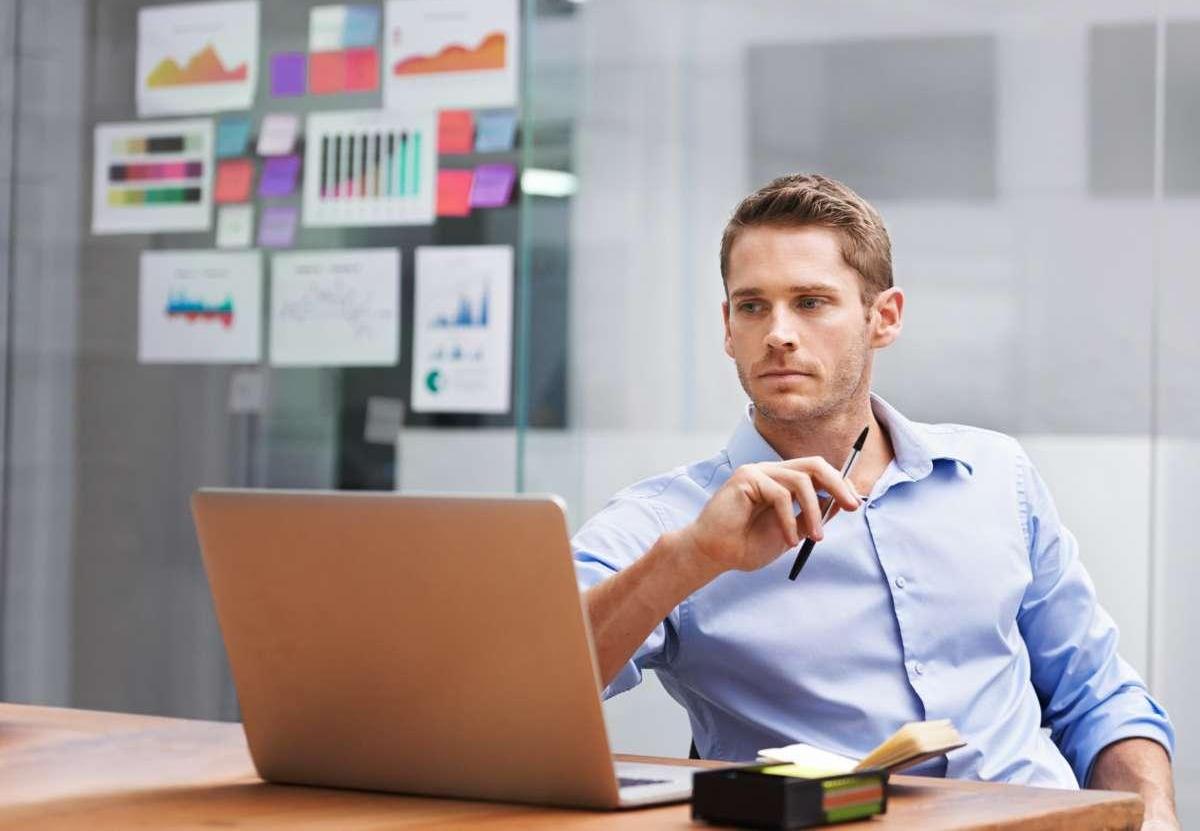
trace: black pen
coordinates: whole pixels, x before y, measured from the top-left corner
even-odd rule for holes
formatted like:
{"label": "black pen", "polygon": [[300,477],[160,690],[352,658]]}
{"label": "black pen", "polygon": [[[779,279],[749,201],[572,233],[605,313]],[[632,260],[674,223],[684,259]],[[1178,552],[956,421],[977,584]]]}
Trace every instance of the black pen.
{"label": "black pen", "polygon": [[[789,574],[789,579],[794,581],[807,561],[815,544],[814,539],[808,538],[803,543],[797,555]],[[841,477],[844,481],[848,476],[863,447],[870,427],[865,427],[854,444],[852,450],[841,471]],[[831,493],[829,503],[821,519],[822,527],[830,517],[835,503],[835,500]]]}

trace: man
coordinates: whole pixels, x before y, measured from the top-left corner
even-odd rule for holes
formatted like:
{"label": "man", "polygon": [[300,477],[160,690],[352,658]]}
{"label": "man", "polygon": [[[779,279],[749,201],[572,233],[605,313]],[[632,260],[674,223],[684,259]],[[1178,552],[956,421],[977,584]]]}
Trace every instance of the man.
{"label": "man", "polygon": [[[1018,444],[1004,435],[969,427],[912,423],[870,391],[874,351],[894,343],[901,331],[904,294],[892,282],[890,240],[877,212],[845,185],[816,174],[780,177],[741,202],[725,230],[721,250],[726,348],[751,403],[724,450],[707,460],[643,481],[621,492],[572,541],[607,697],[631,688],[650,667],[688,712],[696,743],[703,757],[750,760],[758,749],[798,741],[860,757],[907,721],[950,718],[969,745],[914,771],[927,774],[1073,788],[1083,786],[1137,791],[1145,798],[1147,827],[1176,828],[1170,760],[1174,729],[1135,671],[1116,654],[1116,625],[1098,604],[1071,534],[1061,524],[1047,488]],[[795,583],[786,577],[804,537],[819,543]],[[867,442],[847,481],[838,471],[865,425]],[[822,527],[823,495],[833,498],[835,516]]]}

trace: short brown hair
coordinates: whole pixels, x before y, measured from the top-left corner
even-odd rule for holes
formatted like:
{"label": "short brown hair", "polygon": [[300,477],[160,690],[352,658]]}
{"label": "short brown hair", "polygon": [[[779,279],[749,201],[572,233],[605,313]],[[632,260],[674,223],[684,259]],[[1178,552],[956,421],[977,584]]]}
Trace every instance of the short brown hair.
{"label": "short brown hair", "polygon": [[873,207],[847,186],[833,179],[817,174],[792,174],[775,179],[748,196],[737,206],[723,233],[720,254],[720,268],[723,281],[727,282],[730,253],[742,229],[759,226],[796,227],[815,225],[827,227],[837,232],[841,240],[842,258],[861,275],[863,302],[870,302],[880,292],[893,286],[890,239],[881,217]]}

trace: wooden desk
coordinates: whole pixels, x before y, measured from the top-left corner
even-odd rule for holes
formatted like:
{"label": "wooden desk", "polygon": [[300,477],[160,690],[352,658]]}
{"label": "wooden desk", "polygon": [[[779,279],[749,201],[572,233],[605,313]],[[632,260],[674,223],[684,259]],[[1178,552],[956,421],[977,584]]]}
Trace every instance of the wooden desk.
{"label": "wooden desk", "polygon": [[[244,829],[335,829],[342,831],[418,828],[551,829],[694,829],[688,805],[610,813],[268,785],[255,777],[240,725],[106,713],[0,704],[0,829],[171,829],[229,827]],[[1112,792],[1076,792],[897,776],[887,815],[837,828],[884,830],[893,828],[948,829],[1137,829],[1142,815],[1140,797]]]}

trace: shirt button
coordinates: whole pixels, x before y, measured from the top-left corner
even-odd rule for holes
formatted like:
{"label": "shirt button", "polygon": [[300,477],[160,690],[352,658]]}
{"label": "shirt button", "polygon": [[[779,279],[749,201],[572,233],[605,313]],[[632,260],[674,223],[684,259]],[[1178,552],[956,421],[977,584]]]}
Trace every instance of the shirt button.
{"label": "shirt button", "polygon": [[906,585],[906,581],[904,577],[900,576],[895,579],[895,586],[900,589],[904,589]]}
{"label": "shirt button", "polygon": [[920,662],[916,662],[913,667],[914,672],[918,675],[924,675],[924,665]]}

